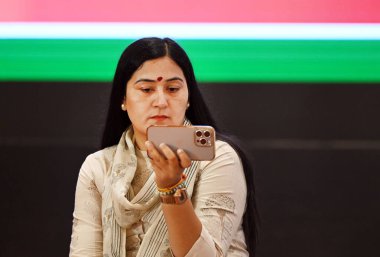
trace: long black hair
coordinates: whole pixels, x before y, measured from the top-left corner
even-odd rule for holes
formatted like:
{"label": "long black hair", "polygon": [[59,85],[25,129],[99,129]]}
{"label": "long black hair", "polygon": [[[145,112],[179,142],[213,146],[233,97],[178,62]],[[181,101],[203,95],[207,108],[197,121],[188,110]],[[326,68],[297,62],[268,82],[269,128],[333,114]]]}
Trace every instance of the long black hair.
{"label": "long black hair", "polygon": [[257,211],[255,197],[253,170],[249,160],[247,156],[240,146],[232,138],[221,132],[211,114],[202,96],[197,84],[191,62],[185,51],[174,41],[168,38],[144,38],[134,42],[125,49],[120,58],[117,66],[112,86],[107,118],[103,134],[101,148],[103,148],[118,144],[121,134],[132,124],[126,112],[121,110],[121,105],[125,95],[127,83],[135,71],[146,61],[166,56],[170,57],[183,71],[188,86],[189,96],[188,101],[190,105],[185,114],[192,124],[199,124],[215,127],[217,138],[230,144],[238,154],[242,162],[244,170],[247,187],[246,209],[243,218],[243,229],[248,250],[253,257],[256,248],[257,240]]}

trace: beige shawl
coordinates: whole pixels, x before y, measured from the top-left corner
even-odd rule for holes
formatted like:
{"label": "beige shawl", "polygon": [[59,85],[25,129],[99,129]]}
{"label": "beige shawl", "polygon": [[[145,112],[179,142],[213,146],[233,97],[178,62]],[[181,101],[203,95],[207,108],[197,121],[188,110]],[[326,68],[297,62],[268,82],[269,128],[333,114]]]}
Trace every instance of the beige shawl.
{"label": "beige shawl", "polygon": [[[169,248],[167,227],[165,221],[161,208],[154,178],[154,174],[150,176],[146,183],[135,197],[131,190],[131,185],[137,166],[137,158],[135,152],[135,147],[132,141],[133,129],[129,128],[122,136],[117,146],[112,165],[111,171],[106,179],[102,204],[103,240],[103,257],[125,257],[126,253],[126,229],[143,218],[152,224],[147,231],[137,254],[138,257],[146,257],[171,256],[171,252]],[[191,197],[193,190],[199,167],[199,161],[193,161],[190,167],[183,171],[187,176],[186,183],[189,197]],[[184,125],[191,125],[186,119]]]}

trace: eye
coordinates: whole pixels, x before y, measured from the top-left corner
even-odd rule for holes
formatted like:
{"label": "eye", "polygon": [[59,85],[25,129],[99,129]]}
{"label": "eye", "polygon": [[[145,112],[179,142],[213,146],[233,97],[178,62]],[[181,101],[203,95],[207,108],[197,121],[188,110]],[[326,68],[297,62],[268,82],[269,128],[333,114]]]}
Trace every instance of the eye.
{"label": "eye", "polygon": [[145,93],[149,93],[153,91],[152,89],[148,87],[143,87],[145,88],[140,88],[141,91]]}
{"label": "eye", "polygon": [[180,88],[181,87],[173,86],[169,86],[167,90],[172,93],[173,93],[177,92]]}

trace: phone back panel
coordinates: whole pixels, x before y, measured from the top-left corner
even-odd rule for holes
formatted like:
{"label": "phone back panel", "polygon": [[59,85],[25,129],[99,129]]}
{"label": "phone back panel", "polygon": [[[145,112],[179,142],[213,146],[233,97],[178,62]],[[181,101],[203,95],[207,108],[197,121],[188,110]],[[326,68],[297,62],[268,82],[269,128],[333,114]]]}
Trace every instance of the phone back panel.
{"label": "phone back panel", "polygon": [[162,143],[167,144],[174,152],[179,148],[184,150],[189,156],[193,160],[212,160],[215,156],[215,131],[212,127],[208,126],[152,126],[147,129],[147,136],[148,140],[152,142],[160,152],[161,152],[158,146]]}

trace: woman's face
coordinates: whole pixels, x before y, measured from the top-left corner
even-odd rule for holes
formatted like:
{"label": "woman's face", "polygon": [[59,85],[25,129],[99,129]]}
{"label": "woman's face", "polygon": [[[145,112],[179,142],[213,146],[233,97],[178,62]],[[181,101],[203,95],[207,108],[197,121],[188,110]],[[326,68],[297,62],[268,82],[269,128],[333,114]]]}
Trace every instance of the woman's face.
{"label": "woman's face", "polygon": [[126,88],[126,96],[123,102],[133,127],[136,139],[146,140],[146,129],[152,125],[182,125],[187,107],[188,101],[188,89],[185,77],[180,67],[169,57],[163,57],[146,61],[134,73],[131,78],[127,83]]}

